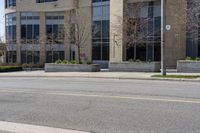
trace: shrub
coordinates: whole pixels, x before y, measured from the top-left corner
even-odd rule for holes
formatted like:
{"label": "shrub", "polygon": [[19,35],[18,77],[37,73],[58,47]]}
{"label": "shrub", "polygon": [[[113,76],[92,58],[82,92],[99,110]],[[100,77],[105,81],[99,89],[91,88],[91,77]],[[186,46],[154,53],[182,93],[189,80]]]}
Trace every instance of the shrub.
{"label": "shrub", "polygon": [[[54,63],[59,64],[78,64],[78,62],[74,60],[70,61],[64,60],[58,60]],[[80,64],[81,64],[81,63],[80,62]]]}
{"label": "shrub", "polygon": [[134,62],[142,62],[142,61],[138,59]]}
{"label": "shrub", "polygon": [[91,61],[87,61],[87,64],[90,65],[93,63]]}
{"label": "shrub", "polygon": [[92,64],[92,62],[88,62],[90,61],[87,62],[84,62],[80,61],[80,63],[79,63],[75,60],[70,61],[64,60],[58,60],[54,63],[58,64]]}
{"label": "shrub", "polygon": [[196,61],[200,61],[200,57],[196,57],[194,60],[192,57],[186,57],[186,60],[191,60]]}
{"label": "shrub", "polygon": [[136,62],[132,59],[129,59],[128,62]]}
{"label": "shrub", "polygon": [[59,64],[63,63],[62,62],[62,60],[58,60],[54,63]]}
{"label": "shrub", "polygon": [[[77,64],[79,63],[75,60],[73,60],[68,63],[72,64]],[[81,64],[81,63],[80,62],[80,64]]]}
{"label": "shrub", "polygon": [[137,62],[138,63],[143,62],[141,60],[137,59],[138,60],[130,59],[127,61],[131,63]]}
{"label": "shrub", "polygon": [[200,57],[198,57],[197,56],[196,61],[200,61]]}
{"label": "shrub", "polygon": [[0,72],[9,72],[18,71],[22,71],[23,70],[21,66],[0,66]]}
{"label": "shrub", "polygon": [[63,60],[63,62],[62,60],[60,64],[69,64],[69,61],[65,60]]}
{"label": "shrub", "polygon": [[193,60],[192,57],[188,57],[190,56],[186,57],[186,60]]}

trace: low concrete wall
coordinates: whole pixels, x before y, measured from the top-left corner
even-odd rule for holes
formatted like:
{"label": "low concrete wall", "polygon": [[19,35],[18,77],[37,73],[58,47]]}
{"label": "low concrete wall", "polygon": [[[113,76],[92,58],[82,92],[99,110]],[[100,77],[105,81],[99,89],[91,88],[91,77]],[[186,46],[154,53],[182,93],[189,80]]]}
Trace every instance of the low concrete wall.
{"label": "low concrete wall", "polygon": [[46,63],[45,66],[45,72],[99,72],[100,70],[100,65],[94,64],[89,65],[85,64],[60,64],[50,63]]}
{"label": "low concrete wall", "polygon": [[177,71],[180,72],[200,72],[200,61],[192,61],[184,60],[181,60],[177,61]]}
{"label": "low concrete wall", "polygon": [[134,63],[130,62],[126,62],[116,63],[110,62],[109,65],[109,71],[124,72],[159,72],[160,70],[160,62],[132,62]]}

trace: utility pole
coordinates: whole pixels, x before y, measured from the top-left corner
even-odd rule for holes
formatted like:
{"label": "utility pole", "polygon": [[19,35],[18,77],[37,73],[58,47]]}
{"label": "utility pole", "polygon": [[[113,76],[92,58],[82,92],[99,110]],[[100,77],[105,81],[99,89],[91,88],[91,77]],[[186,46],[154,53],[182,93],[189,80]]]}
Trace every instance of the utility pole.
{"label": "utility pole", "polygon": [[162,76],[166,76],[166,66],[165,51],[165,40],[166,24],[166,0],[161,0],[161,72]]}

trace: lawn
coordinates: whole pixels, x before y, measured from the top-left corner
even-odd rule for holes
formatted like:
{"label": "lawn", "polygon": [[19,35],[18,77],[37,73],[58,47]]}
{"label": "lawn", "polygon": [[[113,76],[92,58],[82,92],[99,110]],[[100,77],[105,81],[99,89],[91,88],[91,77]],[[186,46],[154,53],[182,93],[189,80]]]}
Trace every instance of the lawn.
{"label": "lawn", "polygon": [[164,78],[173,78],[186,79],[193,79],[200,78],[200,75],[168,75],[164,76],[160,75],[154,75],[151,77]]}

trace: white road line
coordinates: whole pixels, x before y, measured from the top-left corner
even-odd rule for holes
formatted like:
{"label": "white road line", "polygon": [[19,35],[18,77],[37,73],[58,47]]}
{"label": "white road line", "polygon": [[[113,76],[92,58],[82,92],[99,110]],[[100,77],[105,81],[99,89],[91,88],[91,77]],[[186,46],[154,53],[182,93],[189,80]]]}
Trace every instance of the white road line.
{"label": "white road line", "polygon": [[77,131],[73,130],[69,130],[57,128],[48,127],[42,126],[38,126],[25,124],[15,123],[0,121],[0,131],[12,132],[17,133],[89,133],[87,132]]}

